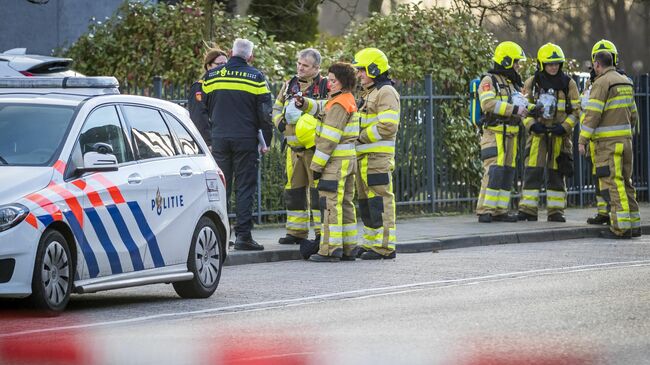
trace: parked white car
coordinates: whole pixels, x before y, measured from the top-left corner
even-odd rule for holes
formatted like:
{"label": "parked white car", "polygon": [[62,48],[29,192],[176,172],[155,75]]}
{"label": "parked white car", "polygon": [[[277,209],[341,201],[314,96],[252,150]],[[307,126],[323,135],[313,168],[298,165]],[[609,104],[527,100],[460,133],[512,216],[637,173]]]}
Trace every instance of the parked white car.
{"label": "parked white car", "polygon": [[72,293],[89,293],[103,290],[158,283],[171,283],[178,294],[186,298],[204,298],[212,295],[219,283],[229,232],[225,194],[225,179],[184,108],[170,102],[152,98],[119,94],[117,80],[111,77],[54,78],[24,78],[0,78],[0,297],[18,298],[27,297],[39,309],[54,313],[64,310]]}
{"label": "parked white car", "polygon": [[73,62],[71,58],[66,58],[27,54],[26,48],[14,48],[0,53],[0,77],[39,77],[43,76],[50,77],[62,77],[85,76],[69,68]]}

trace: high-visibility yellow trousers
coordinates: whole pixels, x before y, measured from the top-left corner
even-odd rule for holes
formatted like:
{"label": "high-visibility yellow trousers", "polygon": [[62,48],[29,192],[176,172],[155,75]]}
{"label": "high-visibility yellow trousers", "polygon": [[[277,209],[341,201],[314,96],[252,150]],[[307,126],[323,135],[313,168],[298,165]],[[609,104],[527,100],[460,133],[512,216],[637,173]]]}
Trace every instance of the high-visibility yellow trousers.
{"label": "high-visibility yellow trousers", "polygon": [[366,250],[372,250],[382,255],[386,256],[395,251],[396,239],[395,204],[392,181],[392,171],[394,167],[394,155],[386,153],[368,153],[357,156],[357,185],[360,214],[364,225],[362,248]]}
{"label": "high-visibility yellow trousers", "polygon": [[601,192],[599,179],[596,175],[596,168],[594,146],[594,142],[590,140],[589,147],[590,154],[590,158],[592,165],[592,172],[595,188],[595,193],[597,205],[597,214],[603,216],[609,216],[609,208],[607,202],[603,198]]}
{"label": "high-visibility yellow trousers", "polygon": [[594,141],[596,175],[598,176],[601,189],[601,195],[610,207],[610,230],[617,235],[624,235],[627,231],[640,229],[640,217],[639,208],[636,198],[636,193],[631,180],[633,164],[632,138],[609,138]]}
{"label": "high-visibility yellow trousers", "polygon": [[315,234],[320,234],[321,213],[318,204],[318,194],[310,166],[314,153],[313,149],[309,149],[297,152],[288,147],[286,158],[286,168],[287,182],[285,186],[284,194],[287,216],[286,227],[287,233],[300,238],[307,238],[309,233],[310,221],[313,221]]}
{"label": "high-visibility yellow trousers", "polygon": [[516,133],[506,133],[493,131],[485,128],[480,142],[481,150],[481,156],[484,171],[478,200],[476,210],[476,214],[485,214],[498,215],[507,214],[513,185],[515,176],[515,169],[517,154],[517,142],[518,138]]}
{"label": "high-visibility yellow trousers", "polygon": [[566,206],[566,188],[565,177],[561,171],[559,164],[565,162],[559,159],[561,155],[568,158],[572,153],[571,135],[557,136],[550,134],[542,134],[530,133],[527,139],[525,154],[525,168],[521,199],[519,203],[519,211],[532,215],[537,217],[540,191],[544,186],[544,175],[545,169],[547,176],[546,187],[547,215],[563,214]]}
{"label": "high-visibility yellow trousers", "polygon": [[331,256],[334,250],[343,248],[343,255],[350,256],[354,255],[357,242],[357,228],[355,207],[353,202],[355,183],[355,176],[356,160],[352,158],[342,158],[332,157],[328,161],[318,182],[319,203],[322,217],[321,234],[321,239],[318,253],[325,256]]}

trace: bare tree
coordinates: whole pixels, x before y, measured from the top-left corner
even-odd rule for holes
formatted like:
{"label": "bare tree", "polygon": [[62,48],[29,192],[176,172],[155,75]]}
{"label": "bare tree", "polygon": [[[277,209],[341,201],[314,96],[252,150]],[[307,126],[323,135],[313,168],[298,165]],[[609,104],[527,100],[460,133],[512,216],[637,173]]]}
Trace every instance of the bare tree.
{"label": "bare tree", "polygon": [[479,26],[483,26],[485,21],[490,17],[494,17],[500,22],[514,29],[521,29],[512,16],[515,11],[524,12],[555,12],[559,1],[553,0],[548,1],[538,0],[508,0],[504,1],[496,0],[452,0],[452,8],[464,12],[470,12],[477,15],[477,21]]}

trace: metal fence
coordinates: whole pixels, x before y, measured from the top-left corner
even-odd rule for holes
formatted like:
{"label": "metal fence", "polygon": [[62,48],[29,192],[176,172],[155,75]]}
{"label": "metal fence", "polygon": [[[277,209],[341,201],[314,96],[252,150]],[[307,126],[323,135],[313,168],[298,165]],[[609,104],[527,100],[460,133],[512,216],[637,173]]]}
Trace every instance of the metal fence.
{"label": "metal fence", "polygon": [[[440,211],[471,211],[476,203],[480,181],[476,181],[476,176],[456,167],[447,157],[449,149],[456,148],[448,143],[442,143],[443,130],[450,117],[449,109],[463,116],[469,129],[474,128],[467,119],[469,95],[437,95],[431,75],[418,82],[398,83],[397,88],[401,96],[401,116],[396,148],[396,161],[394,173],[394,191],[399,211],[433,212]],[[255,212],[258,221],[281,221],[284,217],[283,187],[285,159],[279,143],[280,138],[275,138],[271,151],[262,159],[258,173],[258,188]],[[634,170],[633,179],[639,201],[649,201],[650,164],[650,76],[646,74],[634,79],[636,101],[640,119],[636,134],[633,138],[634,154]],[[577,146],[579,127],[577,125],[573,135],[575,172],[573,177],[567,178],[568,206],[587,206],[595,204],[595,190],[590,161],[578,155]],[[158,97],[184,105],[187,99],[188,86],[165,85],[160,78],[154,78],[153,87],[141,89],[124,87],[122,92]],[[523,153],[518,153],[517,181],[512,201],[513,209],[517,206],[523,173]],[[520,137],[520,152],[525,150],[525,137],[522,130]],[[271,84],[271,91],[276,93],[280,84]],[[478,161],[478,155],[466,157],[471,161]],[[480,139],[477,132],[472,138]],[[542,192],[542,205],[546,195]]]}

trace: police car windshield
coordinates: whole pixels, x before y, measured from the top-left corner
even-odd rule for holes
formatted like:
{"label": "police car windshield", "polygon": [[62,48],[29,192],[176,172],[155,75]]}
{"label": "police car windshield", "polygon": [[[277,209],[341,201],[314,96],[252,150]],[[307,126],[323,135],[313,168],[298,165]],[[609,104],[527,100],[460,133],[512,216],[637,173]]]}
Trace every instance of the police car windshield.
{"label": "police car windshield", "polygon": [[71,106],[0,103],[0,154],[1,160],[0,165],[29,166],[44,166],[51,165],[54,161],[54,154],[58,150],[67,131],[75,110]]}

